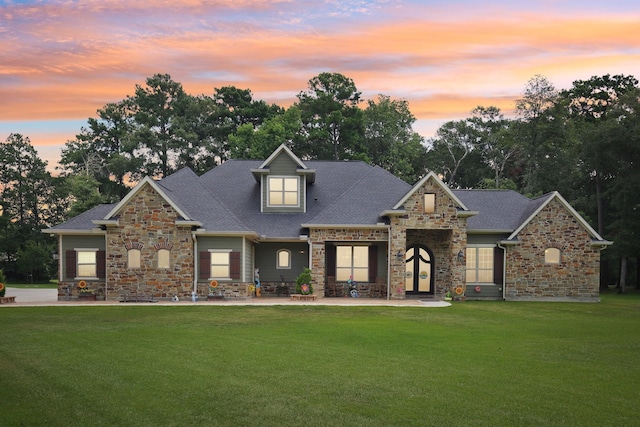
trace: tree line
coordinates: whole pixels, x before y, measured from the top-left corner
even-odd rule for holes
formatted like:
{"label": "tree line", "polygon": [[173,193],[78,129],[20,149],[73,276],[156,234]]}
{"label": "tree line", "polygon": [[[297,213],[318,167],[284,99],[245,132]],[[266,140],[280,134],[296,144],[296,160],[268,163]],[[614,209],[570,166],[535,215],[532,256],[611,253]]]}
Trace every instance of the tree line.
{"label": "tree line", "polygon": [[602,285],[618,280],[623,290],[629,278],[637,280],[639,245],[635,237],[640,229],[638,210],[640,171],[637,164],[640,156],[640,88],[634,76],[608,75],[575,81],[569,89],[557,89],[542,75],[532,77],[515,103],[516,117],[508,119],[496,106],[477,106],[466,119],[445,122],[431,138],[425,139],[414,130],[415,119],[407,102],[381,94],[366,101],[352,79],[338,73],[322,73],[309,80],[306,90],[299,92],[295,103],[286,109],[254,98],[251,90],[228,86],[214,89],[212,95],[190,95],[166,73],[153,75],[123,100],[103,106],[63,148],[57,176],[51,175],[26,136],[12,133],[0,147],[0,185],[2,209],[0,220],[0,263],[9,277],[42,278],[53,274],[57,264],[51,259],[56,243],[39,231],[76,215],[100,203],[119,201],[128,191],[131,184],[146,176],[162,178],[186,166],[201,174],[229,159],[264,159],[281,144],[286,144],[303,160],[360,160],[384,168],[412,185],[432,169],[452,188],[490,188],[513,189],[531,197],[558,190],[604,237],[616,243],[603,253]]}

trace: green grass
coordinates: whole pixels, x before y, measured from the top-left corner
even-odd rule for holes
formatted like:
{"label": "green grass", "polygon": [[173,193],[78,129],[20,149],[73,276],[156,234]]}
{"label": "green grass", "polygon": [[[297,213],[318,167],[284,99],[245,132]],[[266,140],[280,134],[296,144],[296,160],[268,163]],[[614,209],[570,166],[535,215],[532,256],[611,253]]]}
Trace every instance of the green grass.
{"label": "green grass", "polygon": [[640,413],[636,398],[640,387],[640,295],[605,295],[599,304],[463,302],[448,308],[384,307],[278,306],[273,307],[196,305],[192,306],[38,307],[0,308],[0,424],[8,426],[111,426],[115,425],[158,426],[413,426],[540,426],[636,426]]}

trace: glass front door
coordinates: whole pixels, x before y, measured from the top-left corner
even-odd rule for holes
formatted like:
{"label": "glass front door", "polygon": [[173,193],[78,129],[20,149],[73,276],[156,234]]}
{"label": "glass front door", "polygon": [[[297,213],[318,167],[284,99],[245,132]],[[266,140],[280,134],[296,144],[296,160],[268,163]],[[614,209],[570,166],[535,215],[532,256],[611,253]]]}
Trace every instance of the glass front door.
{"label": "glass front door", "polygon": [[405,254],[406,268],[405,290],[407,295],[429,294],[433,294],[434,290],[433,281],[433,257],[431,251],[426,247],[419,245],[414,245],[407,249]]}

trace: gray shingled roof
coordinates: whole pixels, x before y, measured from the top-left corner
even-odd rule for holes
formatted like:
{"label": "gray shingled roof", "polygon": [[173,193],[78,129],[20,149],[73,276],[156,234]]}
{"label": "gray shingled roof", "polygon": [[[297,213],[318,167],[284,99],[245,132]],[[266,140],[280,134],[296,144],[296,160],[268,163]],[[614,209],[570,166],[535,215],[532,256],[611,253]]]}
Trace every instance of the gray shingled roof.
{"label": "gray shingled roof", "polygon": [[[191,219],[202,223],[202,228],[211,232],[230,232],[245,233],[252,232],[271,238],[297,238],[303,231],[302,224],[330,225],[374,225],[384,220],[379,215],[384,211],[389,210],[411,190],[411,186],[383,169],[358,161],[305,161],[308,168],[317,170],[315,183],[307,187],[307,213],[260,213],[260,188],[251,171],[263,164],[262,160],[230,160],[199,177],[191,169],[185,168],[157,182],[166,195]],[[480,212],[468,219],[468,231],[514,231],[546,200],[545,196],[532,200],[512,190],[453,190],[454,194],[471,210]],[[95,227],[91,220],[102,219],[114,208],[114,204],[101,205],[50,229],[50,231],[89,230]]]}
{"label": "gray shingled roof", "polygon": [[101,204],[83,213],[76,216],[61,224],[59,224],[48,229],[52,231],[67,231],[71,230],[75,231],[86,230],[90,230],[98,227],[91,221],[104,218],[117,204]]}
{"label": "gray shingled roof", "polygon": [[538,199],[532,200],[512,190],[453,190],[453,192],[470,210],[479,212],[478,214],[469,218],[467,222],[467,229],[469,232],[478,231],[506,231],[511,232],[517,229],[546,199],[544,196]]}

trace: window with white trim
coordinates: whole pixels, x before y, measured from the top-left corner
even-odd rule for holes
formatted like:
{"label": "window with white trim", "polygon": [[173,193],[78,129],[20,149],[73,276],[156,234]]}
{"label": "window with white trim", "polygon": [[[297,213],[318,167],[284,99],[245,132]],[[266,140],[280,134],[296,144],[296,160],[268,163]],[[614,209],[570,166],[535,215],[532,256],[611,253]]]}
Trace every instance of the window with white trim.
{"label": "window with white trim", "polygon": [[270,176],[268,179],[268,206],[287,207],[295,207],[299,206],[299,177],[282,177]]}
{"label": "window with white trim", "polygon": [[336,281],[347,281],[351,276],[355,282],[368,282],[369,274],[369,259],[368,255],[369,251],[369,246],[345,246],[341,245],[336,247]]}
{"label": "window with white trim", "polygon": [[545,249],[545,263],[552,264],[559,264],[561,259],[561,253],[559,249],[551,247],[552,248],[549,248]]}
{"label": "window with white trim", "polygon": [[228,279],[231,277],[230,272],[230,258],[231,250],[210,250],[210,279]]}
{"label": "window with white trim", "polygon": [[75,249],[76,253],[76,276],[80,278],[92,278],[97,277],[97,255],[98,249]]}
{"label": "window with white trim", "polygon": [[494,247],[467,247],[466,252],[466,283],[493,283],[494,271]]}
{"label": "window with white trim", "polygon": [[291,251],[286,249],[282,249],[277,251],[276,258],[277,258],[276,263],[276,268],[279,269],[291,269]]}

